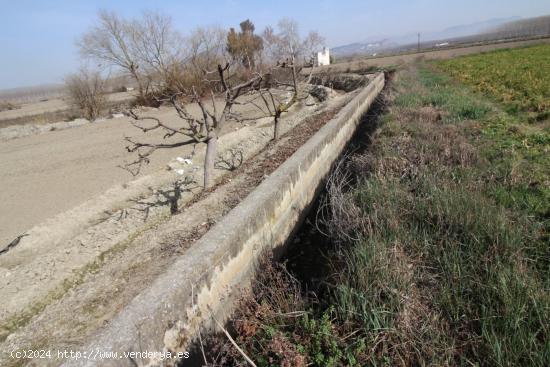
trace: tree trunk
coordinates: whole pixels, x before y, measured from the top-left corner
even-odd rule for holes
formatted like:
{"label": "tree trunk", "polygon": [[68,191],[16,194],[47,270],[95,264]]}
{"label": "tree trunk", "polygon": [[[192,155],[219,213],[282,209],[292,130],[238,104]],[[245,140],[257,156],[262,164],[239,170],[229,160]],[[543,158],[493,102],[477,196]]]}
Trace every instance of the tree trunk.
{"label": "tree trunk", "polygon": [[207,189],[213,185],[213,172],[215,160],[217,153],[218,138],[217,133],[208,139],[207,144],[205,160],[204,165],[204,188]]}
{"label": "tree trunk", "polygon": [[298,86],[298,84],[295,61],[294,56],[292,59],[292,73],[294,92],[296,98],[297,98],[299,93]]}
{"label": "tree trunk", "polygon": [[144,103],[145,101],[145,93],[143,83],[136,69],[136,67],[132,66],[130,66],[130,72],[132,76],[135,80],[138,86],[138,90],[139,96],[141,100],[140,103]]}
{"label": "tree trunk", "polygon": [[135,74],[135,78],[137,82],[138,86],[138,92],[141,100],[140,103],[144,103],[146,102],[146,98],[144,89],[143,84],[140,78],[137,74]]}
{"label": "tree trunk", "polygon": [[272,138],[276,141],[279,140],[280,135],[280,131],[279,116],[276,115],[274,118],[274,138]]}

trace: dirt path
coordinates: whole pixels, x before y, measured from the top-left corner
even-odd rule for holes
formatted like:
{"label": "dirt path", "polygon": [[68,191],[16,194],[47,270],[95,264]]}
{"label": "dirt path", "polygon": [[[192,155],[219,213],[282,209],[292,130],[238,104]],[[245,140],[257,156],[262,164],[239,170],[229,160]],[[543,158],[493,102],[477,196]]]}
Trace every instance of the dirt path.
{"label": "dirt path", "polygon": [[[135,179],[128,172],[116,167],[131,159],[125,148],[124,136],[133,136],[144,137],[142,133],[131,125],[128,118],[107,120],[61,131],[56,131],[0,142],[0,216],[2,220],[0,224],[0,248],[10,242],[13,238],[45,220],[76,206],[116,185],[124,184]],[[184,147],[180,149],[159,151],[152,157],[151,164],[144,168],[141,177],[164,168],[169,159],[179,155],[190,155],[193,147]],[[168,107],[148,114],[170,121],[178,122],[174,112]],[[227,124],[223,133],[227,133],[243,126],[235,123]],[[162,140],[162,134],[152,132],[147,139],[158,141]]]}
{"label": "dirt path", "polygon": [[[161,217],[139,232],[108,250],[83,272],[79,273],[78,279],[59,298],[47,305],[29,322],[10,335],[0,347],[5,350],[31,347],[35,348],[64,349],[77,348],[120,310],[137,294],[215,223],[283,162],[341,108],[350,97],[333,100],[308,118],[302,117],[293,121],[286,121],[282,131],[286,133],[277,144],[270,143],[256,156],[248,160],[235,171],[225,174],[217,186],[208,192],[204,192],[183,206],[179,214]],[[119,213],[114,213],[109,220],[125,222],[129,217],[120,217]],[[12,362],[3,354],[0,361]],[[290,127],[299,125],[294,130]],[[70,312],[72,317],[65,317]],[[53,366],[57,361],[50,361]]]}
{"label": "dirt path", "polygon": [[[0,298],[9,300],[0,307],[0,337],[10,335],[8,342],[21,341],[20,347],[37,344],[37,330],[49,330],[49,326],[32,327],[33,333],[25,325],[57,318],[55,322],[47,325],[63,325],[68,322],[73,329],[75,320],[66,320],[65,313],[47,311],[54,309],[73,296],[77,289],[105,300],[114,308],[109,311],[95,308],[94,301],[81,294],[79,298],[93,309],[94,315],[108,318],[119,309],[116,302],[126,302],[126,292],[133,294],[139,286],[132,286],[124,292],[113,285],[125,279],[119,272],[127,269],[138,283],[142,285],[164,269],[163,263],[146,251],[151,251],[156,254],[164,246],[175,247],[174,243],[181,243],[182,238],[194,238],[201,234],[201,226],[205,226],[224,212],[224,207],[235,205],[238,199],[231,204],[232,196],[223,193],[210,196],[199,203],[209,209],[192,210],[193,215],[170,216],[176,189],[180,192],[179,197],[175,200],[180,206],[189,201],[197,191],[192,185],[175,185],[184,178],[171,171],[161,170],[123,186],[119,185],[97,198],[61,214],[41,227],[35,227],[19,246],[0,258]],[[252,157],[270,141],[272,131],[271,123],[261,121],[253,126],[248,126],[236,131],[226,133],[221,140],[222,152],[236,147],[244,152],[244,159]],[[333,108],[341,105],[349,96],[335,96],[322,106],[304,106],[288,114],[283,123],[284,132],[304,121],[307,116],[320,108]],[[191,178],[197,179],[202,173],[198,164],[183,167]],[[104,277],[113,275],[101,269],[110,269],[118,274],[115,278],[97,283],[93,279],[99,272]],[[134,255],[137,262],[152,261],[153,269],[146,269],[131,260]],[[130,199],[115,201],[116,197],[125,198],[125,190],[139,194]],[[108,202],[109,210],[99,211],[100,216],[89,215]],[[76,330],[88,327],[90,315],[83,313],[85,320]],[[83,224],[71,223],[74,217],[82,221],[83,217],[89,219]],[[204,152],[198,151],[193,161],[200,162]],[[120,297],[105,296],[105,292],[120,292]],[[226,172],[217,170],[216,174],[219,180]],[[64,236],[58,236],[56,228],[66,232]],[[65,228],[68,224],[74,227],[72,231]],[[173,222],[174,218],[179,218],[177,224]]]}
{"label": "dirt path", "polygon": [[347,62],[343,62],[317,68],[315,72],[325,72],[329,71],[336,72],[356,72],[368,69],[370,67],[390,67],[414,62],[420,60],[435,60],[448,59],[461,56],[509,48],[524,47],[529,45],[544,44],[550,43],[550,38],[530,40],[506,42],[482,45],[459,47],[448,49],[398,55],[377,57],[372,58],[366,57]]}

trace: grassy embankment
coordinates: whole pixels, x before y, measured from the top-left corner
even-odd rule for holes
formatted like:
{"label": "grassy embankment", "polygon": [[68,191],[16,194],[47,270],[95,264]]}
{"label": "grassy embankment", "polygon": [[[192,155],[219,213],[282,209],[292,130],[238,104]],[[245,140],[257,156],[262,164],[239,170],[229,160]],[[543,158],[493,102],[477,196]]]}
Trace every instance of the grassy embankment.
{"label": "grassy embankment", "polygon": [[[258,366],[423,365],[550,366],[550,251],[549,246],[550,192],[550,130],[549,111],[550,45],[467,57],[400,70],[387,97],[387,106],[368,151],[351,156],[346,166],[332,177],[327,204],[333,215],[328,223],[334,247],[326,256],[328,270],[315,294],[307,294],[295,278],[279,268],[263,271],[251,297],[245,301],[234,323],[236,341]],[[222,355],[226,364],[241,364],[241,355],[230,346],[224,346]]]}

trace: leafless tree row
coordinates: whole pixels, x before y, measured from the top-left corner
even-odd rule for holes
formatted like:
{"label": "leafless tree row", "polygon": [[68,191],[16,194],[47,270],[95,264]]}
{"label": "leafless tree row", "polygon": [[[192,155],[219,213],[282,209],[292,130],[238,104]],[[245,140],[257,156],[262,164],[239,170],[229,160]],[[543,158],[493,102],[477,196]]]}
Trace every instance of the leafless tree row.
{"label": "leafless tree row", "polygon": [[532,36],[550,35],[550,16],[543,16],[532,18],[519,20],[505,24],[494,29],[493,32],[505,38],[512,38]]}

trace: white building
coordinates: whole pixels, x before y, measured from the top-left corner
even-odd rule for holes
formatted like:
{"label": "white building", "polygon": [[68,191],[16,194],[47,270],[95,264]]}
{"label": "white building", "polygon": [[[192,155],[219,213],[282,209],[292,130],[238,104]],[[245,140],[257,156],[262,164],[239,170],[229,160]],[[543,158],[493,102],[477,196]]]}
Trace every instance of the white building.
{"label": "white building", "polygon": [[328,65],[330,64],[330,53],[328,48],[326,46],[323,50],[317,53],[317,56],[315,60],[315,66],[319,66]]}

